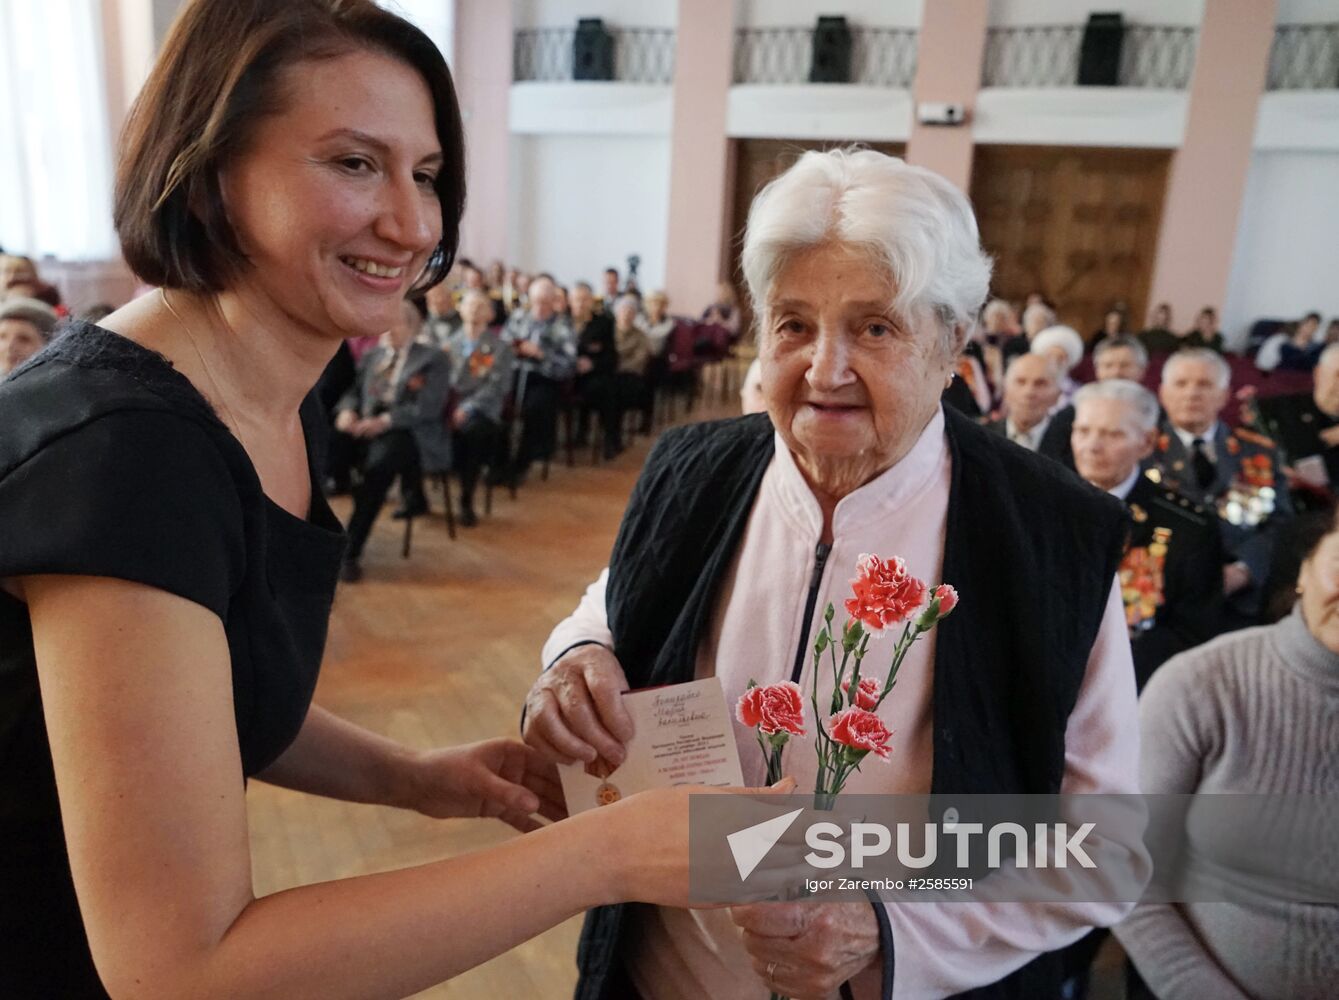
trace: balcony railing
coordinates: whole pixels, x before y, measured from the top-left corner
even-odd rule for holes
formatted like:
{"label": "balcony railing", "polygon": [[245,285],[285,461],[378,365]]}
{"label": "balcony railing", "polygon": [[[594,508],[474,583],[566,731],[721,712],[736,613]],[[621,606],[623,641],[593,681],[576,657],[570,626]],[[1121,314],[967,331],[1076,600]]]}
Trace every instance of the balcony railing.
{"label": "balcony railing", "polygon": [[[673,80],[675,49],[674,29],[606,27],[614,41],[614,81],[634,83],[669,84]],[[551,28],[521,29],[514,32],[513,65],[513,80],[519,82],[557,82],[573,80],[575,28]]]}
{"label": "balcony railing", "polygon": [[[814,29],[809,27],[778,27],[737,29],[734,53],[734,82],[753,84],[792,84],[808,82],[812,63]],[[917,45],[917,31],[901,29],[852,27],[851,83],[892,88],[910,88],[915,76]]]}
{"label": "balcony railing", "polygon": [[[983,66],[982,85],[988,87],[1034,88],[1067,87],[1077,85],[1084,26],[1080,25],[995,27],[988,30]],[[1126,25],[1118,73],[1118,86],[1178,90],[1188,87],[1194,64],[1197,31],[1194,27]]]}
{"label": "balcony railing", "polygon": [[1339,23],[1278,26],[1271,51],[1267,83],[1267,90],[1310,90],[1339,88]]}

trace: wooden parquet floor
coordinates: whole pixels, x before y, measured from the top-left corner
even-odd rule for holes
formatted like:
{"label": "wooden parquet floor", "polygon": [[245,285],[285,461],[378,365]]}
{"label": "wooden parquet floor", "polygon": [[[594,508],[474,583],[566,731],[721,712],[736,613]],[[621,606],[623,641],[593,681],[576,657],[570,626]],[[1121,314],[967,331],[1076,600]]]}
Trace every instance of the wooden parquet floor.
{"label": "wooden parquet floor", "polygon": [[[513,503],[505,490],[495,491],[492,516],[448,539],[440,494],[431,495],[435,516],[416,520],[410,559],[400,558],[403,527],[383,511],[363,556],[364,580],[340,588],[331,623],[328,646],[316,698],[324,706],[371,729],[417,747],[455,744],[500,735],[516,735],[521,703],[540,667],[539,650],[553,625],[567,615],[606,562],[628,496],[650,445],[640,437],[614,462],[591,467],[589,451],[578,451],[575,469],[555,463],[546,483],[534,472]],[[488,847],[516,834],[498,821],[436,821],[402,811],[330,801],[252,782],[248,794],[255,891],[261,895],[302,884],[409,866]],[[570,997],[575,978],[574,959],[580,920],[574,919],[484,965],[419,996],[459,1000]],[[689,420],[731,414],[732,406],[699,407]],[[347,519],[348,500],[336,500],[336,512]]]}

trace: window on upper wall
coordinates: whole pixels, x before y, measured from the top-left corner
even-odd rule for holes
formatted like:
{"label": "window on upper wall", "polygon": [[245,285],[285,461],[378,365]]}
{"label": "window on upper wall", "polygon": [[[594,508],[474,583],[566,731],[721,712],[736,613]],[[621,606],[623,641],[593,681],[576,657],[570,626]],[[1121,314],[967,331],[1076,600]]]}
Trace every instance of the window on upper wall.
{"label": "window on upper wall", "polygon": [[97,0],[0,0],[0,245],[8,251],[36,257],[51,255],[68,260],[99,260],[117,257],[119,249],[111,221],[112,157],[102,45],[101,3]]}

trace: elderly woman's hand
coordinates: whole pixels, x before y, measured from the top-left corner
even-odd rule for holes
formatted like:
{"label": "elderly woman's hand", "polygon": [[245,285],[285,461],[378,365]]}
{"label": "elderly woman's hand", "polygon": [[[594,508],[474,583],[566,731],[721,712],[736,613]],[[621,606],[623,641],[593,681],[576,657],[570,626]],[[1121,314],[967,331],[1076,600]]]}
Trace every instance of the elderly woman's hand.
{"label": "elderly woman's hand", "polygon": [[526,742],[552,762],[568,764],[582,760],[592,774],[605,778],[622,764],[626,756],[624,744],[633,736],[633,723],[620,697],[628,685],[623,669],[609,648],[596,644],[587,644],[571,649],[538,678],[527,697],[523,736]]}
{"label": "elderly woman's hand", "polygon": [[743,930],[742,939],[758,976],[770,990],[795,1000],[821,1000],[837,993],[841,985],[868,967],[879,956],[880,944],[877,921],[871,906],[865,903],[766,902],[730,908],[732,920]]}

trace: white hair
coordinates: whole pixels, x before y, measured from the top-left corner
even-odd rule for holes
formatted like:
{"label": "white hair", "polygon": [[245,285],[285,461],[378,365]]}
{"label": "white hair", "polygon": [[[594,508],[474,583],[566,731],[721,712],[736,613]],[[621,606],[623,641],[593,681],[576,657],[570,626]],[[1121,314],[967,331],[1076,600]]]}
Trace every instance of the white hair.
{"label": "white hair", "polygon": [[988,327],[995,318],[1005,316],[1014,318],[1014,308],[1005,300],[997,298],[988,302],[982,312],[982,320]]}
{"label": "white hair", "polygon": [[1021,318],[1021,322],[1025,329],[1031,325],[1030,317],[1036,317],[1040,327],[1044,329],[1054,324],[1056,319],[1056,314],[1051,308],[1041,303],[1034,303],[1025,308]]}
{"label": "white hair", "polygon": [[1161,371],[1160,384],[1166,385],[1170,379],[1172,369],[1177,363],[1202,362],[1208,364],[1214,369],[1217,387],[1221,389],[1228,388],[1231,378],[1231,369],[1227,361],[1215,351],[1209,348],[1186,348],[1175,352],[1168,357]]}
{"label": "white hair", "polygon": [[1068,374],[1082,359],[1084,351],[1084,343],[1082,337],[1072,327],[1061,325],[1054,325],[1038,333],[1031,343],[1031,353],[1042,354],[1055,346],[1063,349],[1067,358],[1067,366],[1063,374]]}
{"label": "white hair", "polygon": [[640,311],[640,302],[636,296],[629,294],[624,294],[616,299],[613,305],[613,309],[616,313],[619,309],[630,308],[636,311]]}
{"label": "white hair", "polygon": [[871,150],[855,148],[808,152],[754,197],[749,213],[742,255],[742,268],[757,315],[764,315],[767,293],[790,255],[831,240],[864,251],[888,270],[895,288],[891,307],[906,318],[928,309],[951,331],[962,329],[962,336],[953,341],[958,347],[972,329],[988,291],[992,261],[981,249],[978,229],[969,201],[961,191],[936,173]]}
{"label": "white hair", "polygon": [[1072,402],[1076,412],[1083,403],[1095,400],[1111,400],[1126,404],[1130,418],[1139,430],[1145,432],[1152,430],[1157,426],[1160,418],[1160,408],[1156,397],[1149,391],[1137,383],[1123,379],[1110,379],[1104,381],[1089,383],[1079,388],[1074,395]]}

